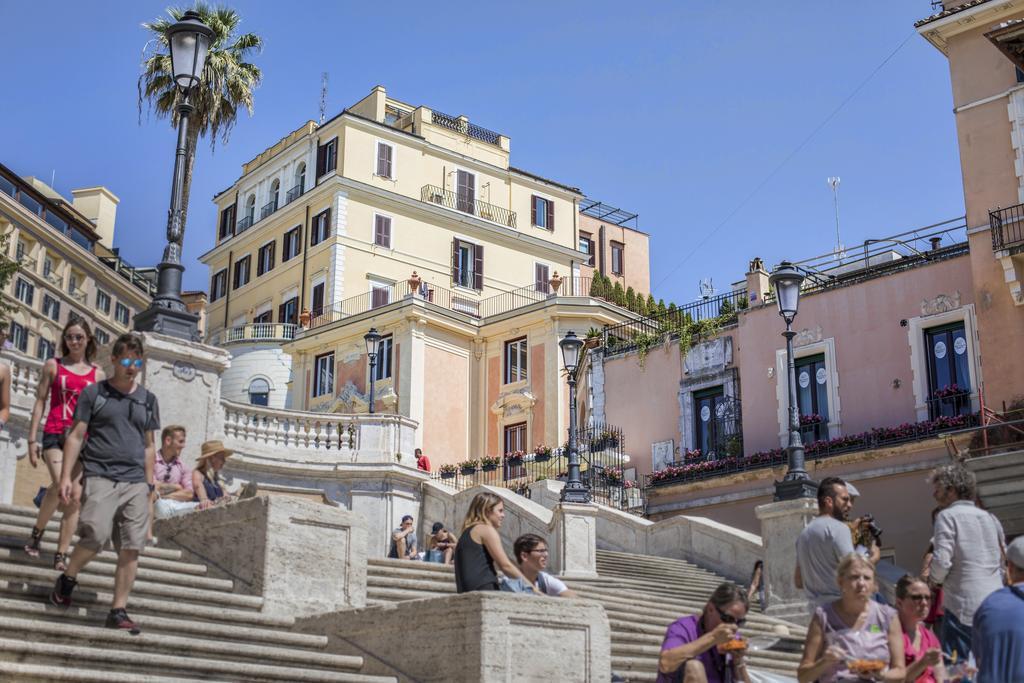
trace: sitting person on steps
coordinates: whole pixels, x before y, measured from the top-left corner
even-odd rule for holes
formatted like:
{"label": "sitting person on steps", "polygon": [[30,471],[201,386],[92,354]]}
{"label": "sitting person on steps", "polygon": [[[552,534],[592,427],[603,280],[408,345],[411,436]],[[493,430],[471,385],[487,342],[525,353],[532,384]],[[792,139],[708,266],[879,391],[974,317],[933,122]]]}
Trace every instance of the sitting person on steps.
{"label": "sitting person on steps", "polygon": [[194,499],[198,504],[198,509],[203,510],[215,505],[223,504],[231,501],[234,497],[225,491],[224,484],[220,476],[220,472],[223,468],[227,458],[232,455],[233,451],[225,447],[220,439],[203,442],[201,449],[201,453],[192,474],[192,482],[194,493]]}
{"label": "sitting person on steps", "polygon": [[547,544],[540,536],[530,533],[517,537],[513,547],[515,558],[523,575],[527,581],[543,594],[550,596],[571,598],[578,597],[576,593],[568,588],[566,584],[556,577],[544,571],[547,567],[549,552]]}
{"label": "sitting person on steps", "polygon": [[425,557],[425,561],[451,565],[454,561],[454,553],[456,545],[456,539],[444,526],[442,522],[435,522],[432,528],[432,532],[428,539],[428,545]]}

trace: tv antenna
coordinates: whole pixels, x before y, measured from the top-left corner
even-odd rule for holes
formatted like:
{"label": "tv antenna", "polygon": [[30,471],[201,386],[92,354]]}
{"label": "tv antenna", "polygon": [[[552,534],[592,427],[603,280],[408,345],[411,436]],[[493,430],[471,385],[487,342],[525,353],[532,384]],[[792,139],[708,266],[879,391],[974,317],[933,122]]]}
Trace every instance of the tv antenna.
{"label": "tv antenna", "polygon": [[843,246],[841,242],[840,233],[838,190],[841,181],[840,177],[827,177],[827,183],[833,191],[835,217],[836,237],[836,241],[835,254],[841,264],[845,255]]}
{"label": "tv antenna", "polygon": [[699,280],[699,292],[703,299],[706,300],[710,299],[715,293],[715,289],[712,282],[712,278],[709,277]]}
{"label": "tv antenna", "polygon": [[329,76],[328,72],[322,72],[321,77],[321,87],[319,109],[320,116],[319,119],[319,123],[323,124],[325,120]]}

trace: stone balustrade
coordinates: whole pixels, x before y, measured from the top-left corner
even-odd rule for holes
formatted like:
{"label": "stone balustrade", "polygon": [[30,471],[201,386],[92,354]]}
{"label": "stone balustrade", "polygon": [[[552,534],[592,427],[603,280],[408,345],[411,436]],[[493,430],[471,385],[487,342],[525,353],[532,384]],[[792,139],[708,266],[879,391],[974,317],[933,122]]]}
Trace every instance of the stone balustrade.
{"label": "stone balustrade", "polygon": [[285,323],[250,323],[219,330],[210,336],[209,343],[218,346],[237,344],[269,342],[285,342],[294,339],[299,325]]}

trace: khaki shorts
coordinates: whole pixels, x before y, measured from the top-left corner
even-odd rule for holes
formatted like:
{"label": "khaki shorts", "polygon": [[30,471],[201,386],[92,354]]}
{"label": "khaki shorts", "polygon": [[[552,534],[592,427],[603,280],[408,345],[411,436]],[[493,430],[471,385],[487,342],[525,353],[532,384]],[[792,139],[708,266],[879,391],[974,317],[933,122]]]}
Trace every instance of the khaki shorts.
{"label": "khaki shorts", "polygon": [[81,545],[97,553],[111,540],[116,550],[144,550],[149,523],[149,486],[145,483],[116,482],[98,477],[89,477],[85,479],[78,531]]}

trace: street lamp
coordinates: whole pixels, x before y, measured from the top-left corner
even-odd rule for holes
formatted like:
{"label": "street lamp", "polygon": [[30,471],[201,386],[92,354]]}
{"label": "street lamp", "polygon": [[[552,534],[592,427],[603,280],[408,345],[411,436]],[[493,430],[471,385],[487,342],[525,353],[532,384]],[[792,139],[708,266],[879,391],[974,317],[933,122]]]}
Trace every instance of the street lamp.
{"label": "street lamp", "polygon": [[576,402],[576,373],[584,341],[575,335],[574,331],[569,331],[559,343],[566,372],[569,389],[569,402],[568,479],[561,493],[561,501],[569,503],[590,503],[590,490],[581,482],[579,456],[577,447]]}
{"label": "street lamp", "polygon": [[375,411],[374,407],[375,401],[374,391],[375,387],[375,370],[377,357],[381,336],[376,328],[372,328],[364,336],[369,363],[370,373],[369,406],[369,413],[373,414]]}
{"label": "street lamp", "polygon": [[181,286],[184,267],[181,262],[184,227],[183,216],[183,192],[186,161],[186,145],[189,117],[194,109],[188,100],[191,91],[201,82],[206,59],[214,32],[203,23],[195,11],[186,11],[178,22],[167,29],[166,38],[170,48],[173,80],[180,94],[177,110],[178,120],[178,135],[167,229],[167,241],[162,260],[157,269],[157,292],[149,308],[135,316],[135,329],[142,331],[153,331],[198,342],[198,316],[190,313],[181,298]]}
{"label": "street lamp", "polygon": [[782,501],[816,496],[816,483],[811,480],[805,469],[804,450],[800,433],[800,427],[795,376],[795,366],[792,341],[796,333],[792,331],[791,326],[798,312],[800,288],[804,278],[803,273],[789,262],[784,261],[775,268],[768,280],[774,291],[779,313],[785,320],[787,330],[782,334],[786,338],[789,432],[787,451],[788,470],[782,481],[776,482],[775,501]]}

